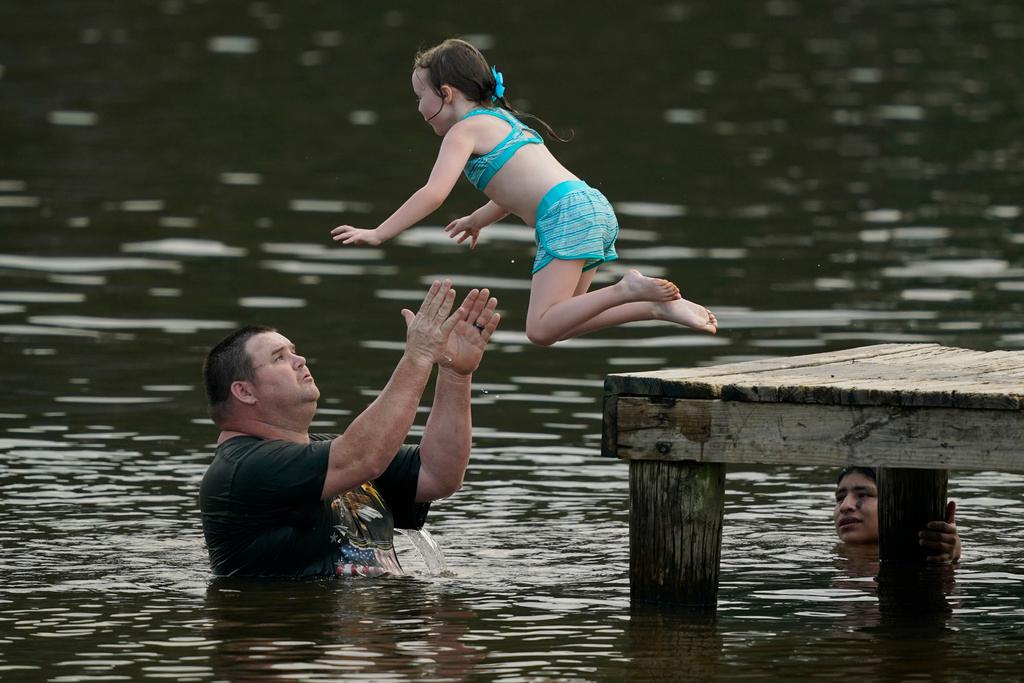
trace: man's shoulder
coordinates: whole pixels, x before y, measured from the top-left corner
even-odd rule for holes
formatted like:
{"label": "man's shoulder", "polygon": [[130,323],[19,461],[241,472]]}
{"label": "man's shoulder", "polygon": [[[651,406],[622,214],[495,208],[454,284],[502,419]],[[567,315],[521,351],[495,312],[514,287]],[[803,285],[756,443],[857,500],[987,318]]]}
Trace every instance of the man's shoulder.
{"label": "man's shoulder", "polygon": [[319,493],[328,467],[330,442],[297,443],[279,439],[265,439],[250,435],[237,435],[219,444],[203,478],[201,491],[244,490],[255,482],[273,481],[278,488],[285,489],[311,487]]}
{"label": "man's shoulder", "polygon": [[274,438],[265,438],[254,435],[244,434],[235,434],[217,444],[215,456],[224,459],[236,460],[242,458],[248,458],[255,455],[288,457],[300,455],[307,452],[316,453],[329,450],[329,443],[312,440],[306,444],[284,439]]}
{"label": "man's shoulder", "polygon": [[218,441],[216,449],[218,453],[223,452],[227,452],[246,447],[259,442],[266,441],[263,438],[252,435],[234,432],[230,433],[222,433]]}

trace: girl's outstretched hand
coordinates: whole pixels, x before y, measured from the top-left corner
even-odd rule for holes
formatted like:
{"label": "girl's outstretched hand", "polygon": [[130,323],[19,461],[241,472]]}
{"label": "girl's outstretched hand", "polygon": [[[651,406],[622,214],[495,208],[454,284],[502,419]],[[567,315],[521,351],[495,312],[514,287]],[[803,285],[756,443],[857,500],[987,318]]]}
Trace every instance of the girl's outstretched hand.
{"label": "girl's outstretched hand", "polygon": [[465,216],[451,222],[444,230],[449,233],[450,238],[457,239],[457,244],[463,243],[467,238],[470,239],[470,248],[474,249],[476,245],[479,233],[486,226],[476,226],[471,216]]}
{"label": "girl's outstretched hand", "polygon": [[333,241],[340,241],[344,244],[365,245],[376,246],[380,245],[383,241],[379,236],[376,229],[361,229],[348,225],[343,225],[332,229],[331,233]]}

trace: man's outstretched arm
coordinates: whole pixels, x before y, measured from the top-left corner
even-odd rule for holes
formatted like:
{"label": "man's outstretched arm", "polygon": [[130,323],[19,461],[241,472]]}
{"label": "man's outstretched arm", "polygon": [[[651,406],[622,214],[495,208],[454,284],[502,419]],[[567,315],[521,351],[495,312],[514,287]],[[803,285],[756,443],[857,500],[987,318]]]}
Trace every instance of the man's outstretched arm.
{"label": "man's outstretched arm", "polygon": [[387,467],[407,436],[434,364],[447,357],[449,337],[457,323],[465,319],[466,312],[461,308],[449,316],[455,297],[450,281],[439,282],[435,280],[416,314],[406,310],[401,311],[407,322],[406,348],[388,383],[374,401],[352,421],[344,433],[331,443],[328,469],[322,493],[323,500],[379,476]]}
{"label": "man's outstretched arm", "polygon": [[434,400],[420,444],[421,465],[416,496],[417,502],[431,501],[451,495],[461,487],[470,456],[472,434],[471,393],[472,374],[478,367],[487,344],[501,319],[495,311],[497,300],[489,297],[489,290],[471,291],[460,309],[466,311],[464,318],[457,323],[449,339],[447,356],[440,364],[436,382]]}

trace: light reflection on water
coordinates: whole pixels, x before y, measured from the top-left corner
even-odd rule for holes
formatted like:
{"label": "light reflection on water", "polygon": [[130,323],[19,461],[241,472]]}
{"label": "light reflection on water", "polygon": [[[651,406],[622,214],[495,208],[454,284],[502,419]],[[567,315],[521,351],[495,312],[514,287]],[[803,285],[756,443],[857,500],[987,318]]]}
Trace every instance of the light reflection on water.
{"label": "light reflection on water", "polygon": [[[209,458],[209,446],[182,455],[182,444],[167,452],[169,441],[140,443],[137,434],[90,430],[53,439],[6,439],[0,443],[6,525],[0,538],[19,552],[5,554],[1,613],[14,627],[0,639],[6,667],[51,665],[64,672],[112,671],[135,678],[172,670],[178,675],[268,678],[285,666],[296,676],[357,674],[413,677],[422,665],[441,667],[451,679],[500,671],[520,677],[595,677],[609,680],[668,658],[667,641],[690,650],[689,666],[728,675],[799,674],[786,652],[799,642],[805,663],[851,665],[859,659],[843,644],[852,639],[877,649],[882,668],[887,645],[877,629],[894,629],[880,614],[872,575],[836,551],[829,523],[830,473],[811,468],[735,469],[728,476],[720,606],[711,623],[629,605],[625,465],[596,458],[594,449],[561,445],[527,447],[519,437],[479,447],[464,491],[435,505],[429,528],[448,558],[448,571],[437,576],[402,536],[397,541],[407,577],[376,581],[280,582],[210,582],[194,508],[195,488]],[[956,605],[943,628],[943,642],[968,659],[957,667],[977,662],[969,647],[978,629],[988,629],[987,653],[997,671],[1015,661],[1012,634],[1024,618],[1020,590],[1024,577],[1018,570],[1024,476],[993,473],[955,475],[950,484],[968,554],[948,599]],[[102,449],[82,446],[105,438]],[[19,487],[8,483],[26,472]]]}
{"label": "light reflection on water", "polygon": [[0,267],[12,269],[23,269],[50,273],[79,272],[102,272],[124,270],[160,270],[179,271],[181,267],[179,262],[137,258],[117,258],[38,257],[19,255],[0,254]]}
{"label": "light reflection on water", "polygon": [[[473,39],[496,50],[526,108],[579,135],[555,153],[609,196],[619,213],[621,261],[599,270],[596,286],[612,283],[630,266],[678,281],[687,297],[712,307],[723,324],[719,336],[699,336],[657,323],[629,325],[547,349],[532,347],[524,334],[533,233],[510,219],[485,231],[476,250],[454,245],[441,227],[480,203],[460,186],[442,211],[382,249],[338,248],[327,235],[340,222],[370,225],[424,180],[437,145],[408,103],[407,65],[433,10],[241,7],[234,22],[208,4],[167,1],[93,13],[44,0],[12,20],[24,26],[0,69],[12,130],[0,182],[0,375],[8,397],[0,419],[0,678],[84,680],[89,677],[263,680],[274,678],[589,680],[739,678],[801,680],[858,670],[867,678],[1021,677],[1023,477],[1002,472],[952,473],[966,556],[946,597],[953,611],[942,623],[895,624],[882,608],[870,557],[852,556],[835,547],[829,519],[831,472],[802,467],[733,467],[728,477],[719,612],[709,620],[629,606],[627,467],[598,458],[604,374],[830,350],[883,341],[929,341],[989,350],[1024,348],[1024,252],[1017,129],[1024,16],[1013,4],[985,2],[886,8],[777,1],[759,4],[671,3],[646,13],[621,5],[592,25],[589,13],[552,33],[504,6],[488,6],[485,24],[503,29]],[[452,573],[434,576],[406,539],[397,539],[408,576],[375,582],[211,582],[194,499],[216,435],[204,413],[198,369],[204,350],[236,323],[277,325],[307,354],[324,394],[315,428],[340,431],[387,380],[405,333],[398,309],[414,305],[435,276],[495,290],[504,319],[474,393],[475,453],[464,491],[435,505],[429,524]],[[553,63],[574,74],[572,88],[551,77]],[[613,25],[600,53],[583,47]],[[588,40],[566,40],[577,24]]]}

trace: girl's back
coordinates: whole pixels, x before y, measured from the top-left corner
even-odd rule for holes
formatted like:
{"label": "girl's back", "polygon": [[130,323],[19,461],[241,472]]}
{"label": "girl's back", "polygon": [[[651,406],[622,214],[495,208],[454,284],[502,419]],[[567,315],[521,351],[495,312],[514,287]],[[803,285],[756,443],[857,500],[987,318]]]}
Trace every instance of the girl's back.
{"label": "girl's back", "polygon": [[[578,179],[556,159],[545,144],[527,144],[518,148],[488,183],[484,191],[489,198],[514,213],[529,225],[534,225],[536,209],[542,197],[553,187],[562,181]],[[456,126],[469,133],[474,140],[473,155],[478,157],[489,153],[504,141],[512,130],[512,125],[496,116],[490,115],[476,115],[463,119]]]}

